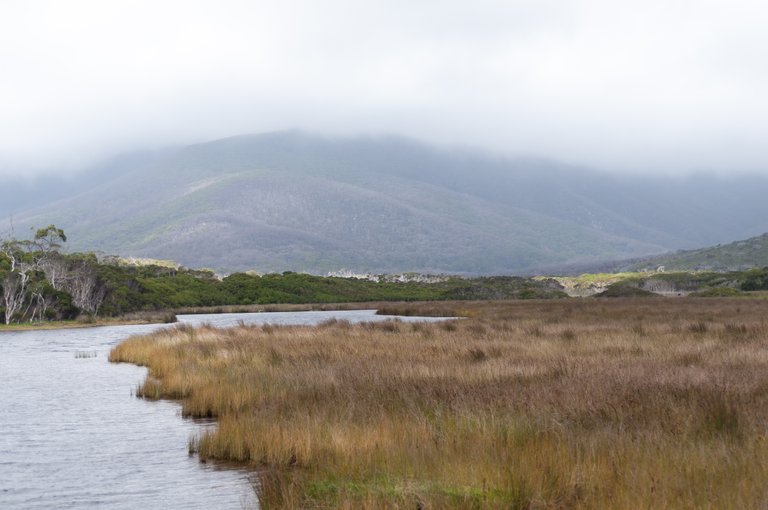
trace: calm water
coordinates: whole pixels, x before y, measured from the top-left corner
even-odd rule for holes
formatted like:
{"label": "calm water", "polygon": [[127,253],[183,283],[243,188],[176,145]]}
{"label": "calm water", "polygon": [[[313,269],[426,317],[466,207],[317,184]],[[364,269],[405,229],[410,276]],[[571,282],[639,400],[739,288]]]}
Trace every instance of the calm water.
{"label": "calm water", "polygon": [[[66,508],[222,508],[257,508],[258,504],[251,485],[252,474],[243,470],[225,469],[202,463],[187,453],[187,440],[206,427],[215,426],[181,418],[179,404],[165,401],[153,402],[132,397],[133,389],[144,379],[145,369],[127,364],[110,364],[107,360],[109,349],[127,337],[169,326],[145,325],[47,331],[0,332],[0,505],[1,509]],[[355,322],[386,319],[370,311],[342,311],[253,314],[179,315],[179,322],[225,326],[237,323],[314,324],[334,317]]]}

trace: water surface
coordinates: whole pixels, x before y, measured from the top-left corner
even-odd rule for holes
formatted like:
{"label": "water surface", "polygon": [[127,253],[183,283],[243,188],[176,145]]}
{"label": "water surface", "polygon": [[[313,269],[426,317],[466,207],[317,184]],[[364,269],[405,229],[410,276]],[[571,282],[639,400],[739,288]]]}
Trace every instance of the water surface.
{"label": "water surface", "polygon": [[[107,361],[109,349],[130,335],[150,332],[166,325],[140,325],[40,331],[0,332],[0,509],[71,508],[143,508],[184,509],[197,508],[238,509],[259,507],[251,483],[255,475],[245,470],[224,468],[202,463],[187,452],[187,440],[205,427],[216,426],[180,418],[180,405],[167,401],[152,402],[133,397],[133,391],[146,375],[145,369],[128,364],[112,364]],[[243,314],[189,315],[179,317],[180,322],[196,325],[206,323],[219,327],[238,323],[314,324],[333,318],[355,322],[387,319],[370,311],[338,311]]]}

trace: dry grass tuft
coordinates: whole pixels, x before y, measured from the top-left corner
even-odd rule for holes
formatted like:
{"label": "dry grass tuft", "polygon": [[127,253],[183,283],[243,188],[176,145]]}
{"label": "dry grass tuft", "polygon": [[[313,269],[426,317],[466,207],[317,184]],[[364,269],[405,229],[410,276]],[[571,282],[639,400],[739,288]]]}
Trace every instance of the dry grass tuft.
{"label": "dry grass tuft", "polygon": [[765,438],[768,409],[768,329],[765,301],[618,299],[460,304],[468,319],[432,324],[327,322],[318,327],[241,326],[226,330],[179,327],[126,341],[111,351],[110,360],[148,365],[150,374],[138,393],[149,398],[181,398],[184,415],[218,417],[218,429],[190,442],[190,449],[202,458],[242,461],[263,469],[258,491],[264,508],[760,508],[768,505],[768,443]]}

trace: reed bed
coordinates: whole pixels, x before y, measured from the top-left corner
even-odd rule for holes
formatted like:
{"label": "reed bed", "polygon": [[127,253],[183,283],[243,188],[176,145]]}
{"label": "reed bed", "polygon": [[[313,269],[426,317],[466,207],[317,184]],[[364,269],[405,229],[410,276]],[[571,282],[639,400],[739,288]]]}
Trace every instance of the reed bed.
{"label": "reed bed", "polygon": [[231,313],[252,313],[275,312],[318,311],[337,311],[352,310],[377,309],[388,304],[388,302],[376,301],[370,301],[368,302],[315,303],[303,304],[286,303],[266,304],[236,305],[226,305],[176,308],[171,311],[176,314],[208,314]]}
{"label": "reed bed", "polygon": [[180,399],[184,416],[218,418],[218,429],[189,442],[201,460],[215,459],[244,462],[261,470],[258,493],[264,508],[764,508],[768,503],[768,305],[765,301],[672,299],[567,300],[445,304],[470,318],[440,323],[385,322],[356,325],[334,320],[317,327],[244,326],[227,329],[177,327],[123,342],[111,352],[109,359],[149,366],[148,378],[137,391],[143,397]]}

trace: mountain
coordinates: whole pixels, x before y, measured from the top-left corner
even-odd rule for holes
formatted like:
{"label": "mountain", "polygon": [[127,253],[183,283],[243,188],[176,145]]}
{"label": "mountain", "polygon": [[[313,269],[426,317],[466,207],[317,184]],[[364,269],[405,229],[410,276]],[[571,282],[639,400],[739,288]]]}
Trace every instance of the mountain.
{"label": "mountain", "polygon": [[641,270],[650,268],[655,269],[662,265],[666,271],[740,271],[755,268],[768,267],[768,232],[759,236],[726,244],[691,250],[682,250],[674,253],[645,258],[625,264],[623,269],[631,271]]}
{"label": "mountain", "polygon": [[618,176],[544,160],[501,158],[468,150],[440,149],[398,137],[330,139],[295,131],[236,137],[153,153],[120,157],[88,172],[41,205],[18,206],[13,219],[17,229],[53,223],[67,231],[72,249],[176,260],[189,267],[207,267],[226,272],[237,270],[326,272],[342,269],[364,272],[532,273],[566,265],[642,256],[672,250],[731,241],[768,231],[768,178],[751,176],[723,180],[706,175],[681,179]]}
{"label": "mountain", "polygon": [[[66,197],[76,196],[85,190],[108,181],[141,165],[157,159],[164,151],[148,151],[144,152],[135,152],[114,157],[96,166],[69,176],[63,175],[40,175],[26,179],[17,177],[4,179],[0,175],[0,218],[8,218],[37,207],[40,207]],[[0,233],[5,229],[0,228]]]}

